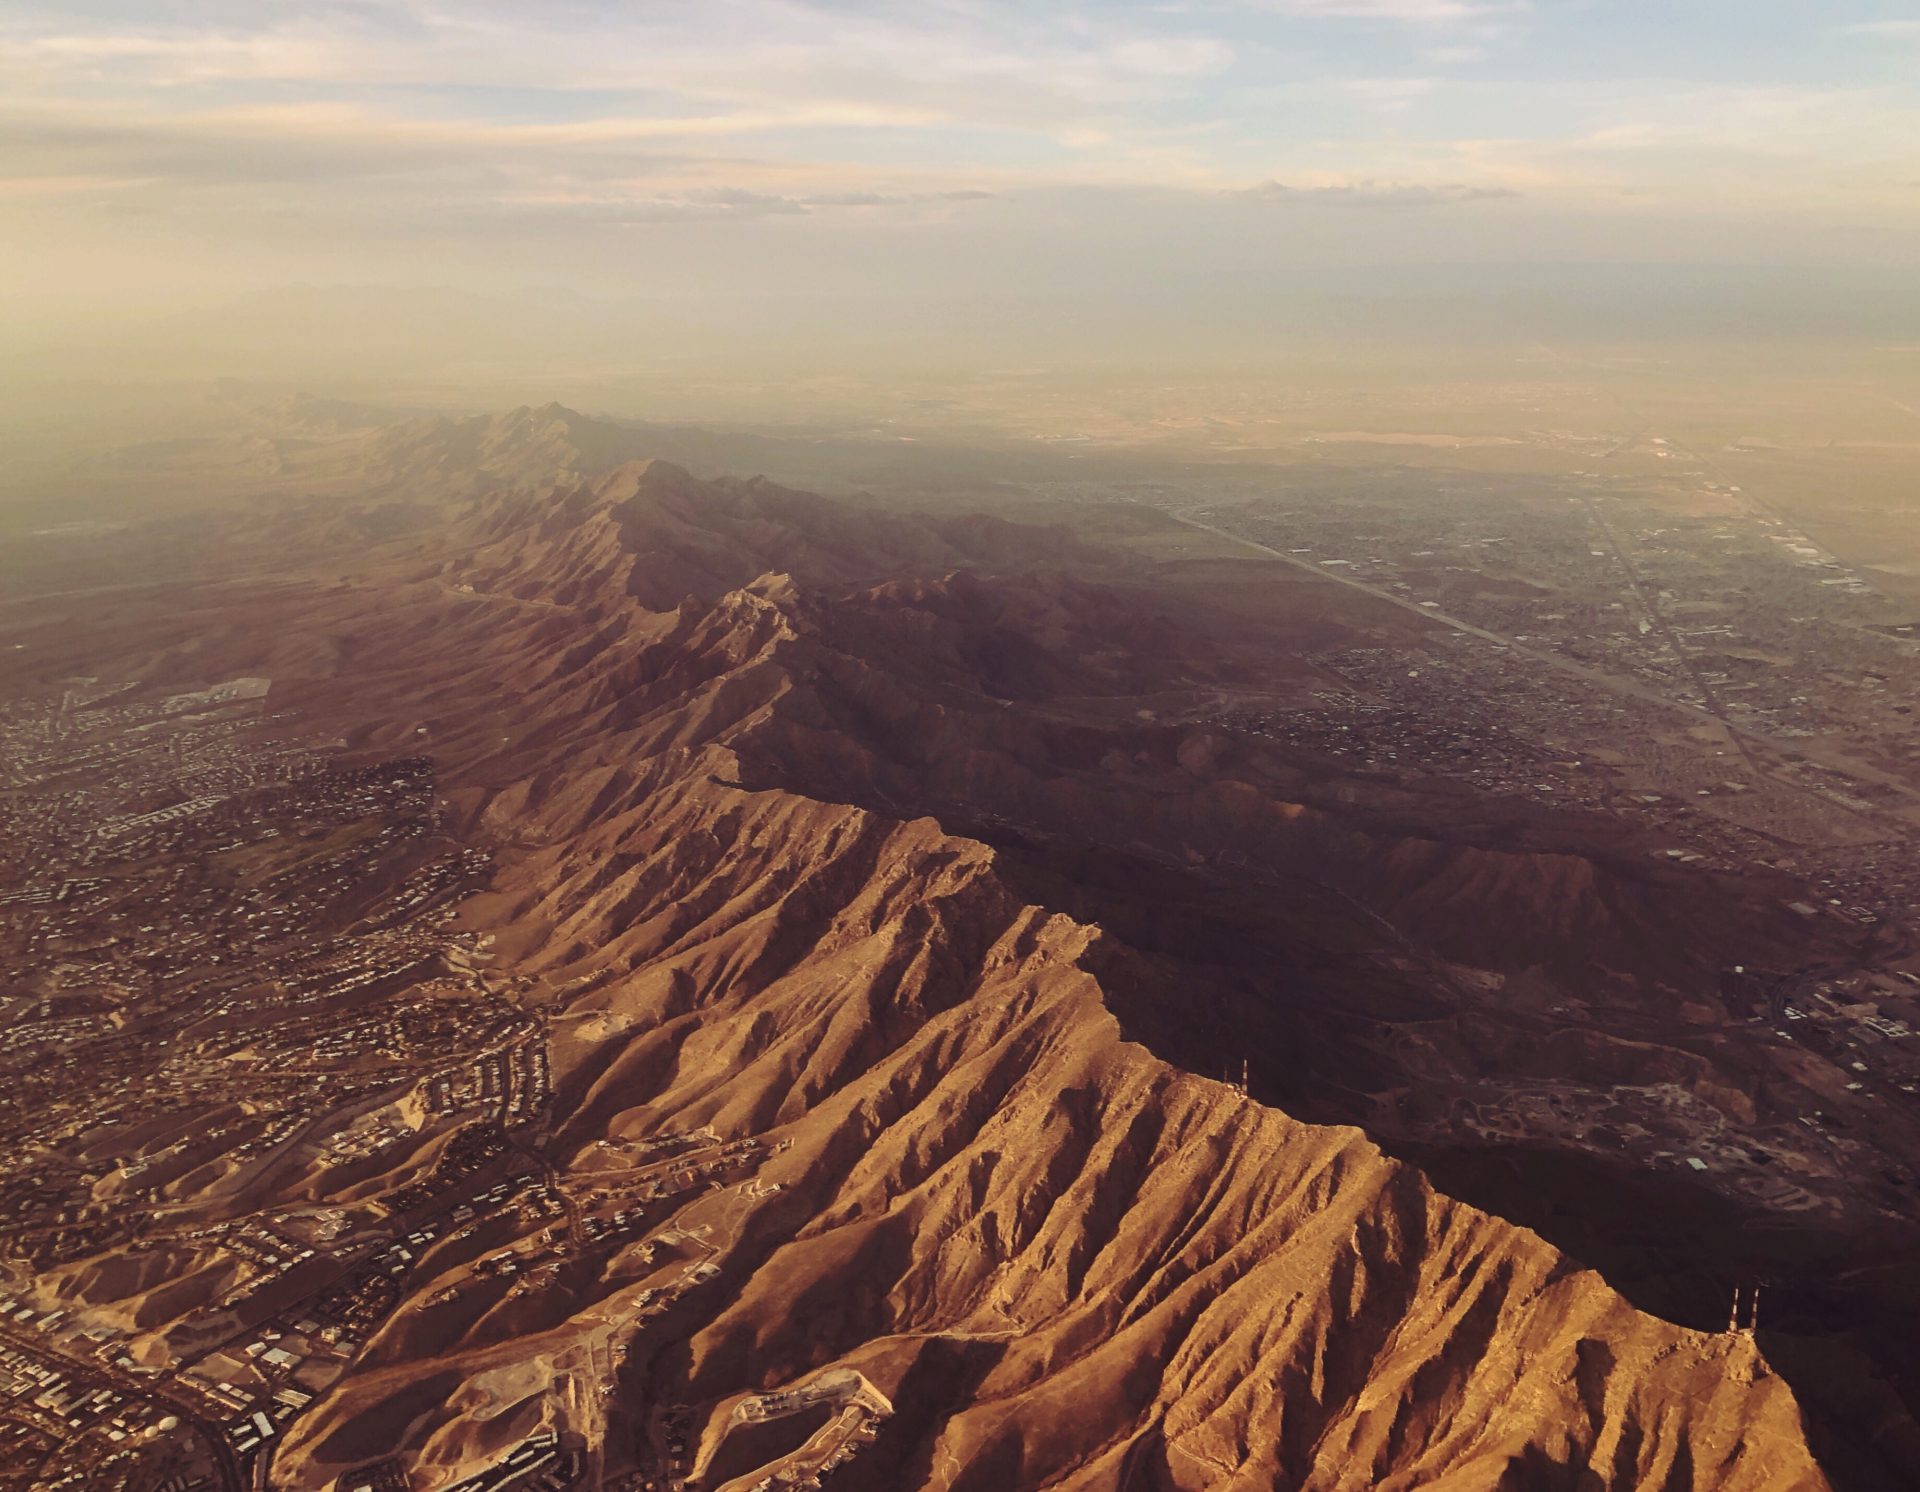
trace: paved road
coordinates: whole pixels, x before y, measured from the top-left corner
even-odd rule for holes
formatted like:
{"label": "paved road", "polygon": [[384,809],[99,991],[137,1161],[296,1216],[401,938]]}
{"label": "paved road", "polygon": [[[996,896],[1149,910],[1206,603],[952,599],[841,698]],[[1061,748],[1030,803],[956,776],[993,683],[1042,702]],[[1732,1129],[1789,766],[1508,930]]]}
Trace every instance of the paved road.
{"label": "paved road", "polygon": [[214,1454],[215,1467],[227,1492],[246,1492],[246,1484],[237,1455],[220,1427],[207,1420],[193,1402],[160,1384],[121,1373],[104,1364],[67,1354],[43,1336],[22,1332],[10,1325],[0,1325],[0,1340],[29,1356],[59,1365],[73,1379],[91,1388],[109,1388],[130,1398],[160,1403],[205,1440]]}
{"label": "paved road", "polygon": [[1589,496],[1583,496],[1581,503],[1601,533],[1651,624],[1659,633],[1699,691],[1707,712],[1726,727],[1729,737],[1755,775],[1778,782],[1755,756],[1744,732],[1729,719],[1725,708],[1694,654],[1687,649],[1660,608],[1656,591],[1644,582],[1605,510]]}
{"label": "paved road", "polygon": [[[1791,748],[1837,767],[1855,777],[1898,792],[1912,804],[1920,804],[1920,793],[1908,779],[1859,760],[1846,751],[1836,750],[1828,743],[1800,740]],[[1738,493],[1750,516],[1771,518],[1802,533],[1831,560],[1857,569],[1856,565],[1812,536],[1802,516],[1774,505],[1743,486]],[[1675,442],[1669,447],[1718,479],[1730,491],[1738,485],[1731,480],[1735,474],[1724,470],[1711,453]],[[1746,733],[1778,750],[1782,744],[1756,732]],[[1911,834],[1911,825],[1900,824],[1899,833]]]}
{"label": "paved road", "polygon": [[[1721,730],[1761,776],[1780,788],[1818,798],[1824,811],[1844,811],[1866,819],[1891,832],[1907,836],[1910,827],[1875,810],[1848,809],[1807,784],[1776,775],[1756,761],[1752,751],[1753,742],[1775,751],[1779,746],[1768,737],[1737,724],[1710,709],[1676,700],[1656,689],[1596,669],[1469,622],[1444,611],[1411,601],[1385,588],[1336,571],[1197,519],[1185,510],[1156,509],[1177,522],[1287,564],[1323,580],[1361,592],[1437,624],[1504,647],[1594,687],[1665,707]],[[1898,791],[1912,801],[1920,801],[1912,785],[1891,774],[1849,761],[1847,769],[1858,777]]]}
{"label": "paved road", "polygon": [[1333,570],[1202,521],[1181,510],[1159,509],[1162,513],[1185,526],[1208,533],[1294,567],[1323,580],[1357,590],[1441,626],[1496,644],[1599,688],[1680,711],[1702,721],[1731,731],[1737,729],[1705,709],[1675,700],[1657,690],[1589,667],[1547,649],[1539,648],[1472,623],[1437,608],[1421,605],[1385,588]]}

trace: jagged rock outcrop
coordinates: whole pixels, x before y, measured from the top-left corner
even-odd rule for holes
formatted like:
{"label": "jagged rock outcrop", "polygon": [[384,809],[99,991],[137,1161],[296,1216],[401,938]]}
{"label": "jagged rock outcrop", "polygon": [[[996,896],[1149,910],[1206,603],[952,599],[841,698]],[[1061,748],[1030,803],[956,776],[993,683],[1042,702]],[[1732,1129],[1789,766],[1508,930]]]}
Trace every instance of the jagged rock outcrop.
{"label": "jagged rock outcrop", "polygon": [[[462,906],[463,928],[493,936],[485,994],[539,1030],[553,1097],[524,1123],[439,1114],[373,1157],[275,1180],[286,1206],[346,1197],[383,1228],[376,1199],[431,1175],[461,1134],[498,1128],[497,1170],[538,1177],[538,1199],[461,1221],[408,1260],[370,1338],[270,1452],[269,1486],[317,1492],[346,1472],[395,1457],[417,1492],[440,1492],[546,1427],[583,1437],[586,1484],[711,1464],[742,1399],[844,1368],[892,1406],[834,1489],[1409,1492],[1823,1492],[1798,1400],[1752,1339],[1659,1320],[1529,1230],[1451,1198],[1376,1142],[1403,1135],[1411,1088],[1563,1066],[1612,1083],[1626,1063],[1736,1110],[1745,1096],[1691,1055],[1618,1043],[1528,1043],[1515,1014],[1593,992],[1665,1002],[1734,939],[1762,948],[1774,932],[1751,898],[1659,868],[1552,824],[1513,833],[1492,807],[1445,786],[1363,784],[1209,721],[1212,703],[1296,667],[1211,613],[1178,614],[1127,563],[1090,556],[1065,535],[975,519],[877,514],[757,482],[706,483],[661,462],[584,475],[564,411],[519,411],[502,422],[430,422],[395,440],[381,493],[419,481],[443,497],[385,528],[338,508],[261,519],[281,571],[158,620],[130,665],[142,677],[270,675],[276,701],[370,757],[430,750],[447,800],[434,832],[492,852],[489,889]],[[219,1268],[213,1244],[189,1237],[179,1255],[70,1266],[73,1287],[113,1305],[140,1292],[147,1351],[188,1306],[159,1283]],[[1689,917],[1702,945],[1621,972]],[[310,572],[296,540],[305,522],[337,546]],[[425,1116],[417,1083],[380,1099]],[[1574,939],[1592,955],[1564,968],[1551,953]],[[1217,1079],[1248,1062],[1251,1093]]]}
{"label": "jagged rock outcrop", "polygon": [[[585,1191],[602,1187],[600,1143],[701,1130],[753,1138],[773,1151],[756,1192],[675,1217],[725,1234],[718,1274],[659,1324],[630,1319],[642,1267],[621,1253],[509,1308],[429,1303],[470,1262],[457,1247],[431,1257],[421,1289],[275,1461],[278,1486],[306,1486],[383,1448],[371,1425],[449,1474],[540,1424],[569,1372],[610,1338],[625,1344],[615,1401],[587,1416],[601,1435],[661,1404],[688,1405],[711,1442],[720,1406],[835,1364],[862,1372],[897,1408],[875,1445],[836,1476],[845,1488],[1397,1488],[1816,1489],[1826,1484],[1807,1451],[1793,1396],[1747,1338],[1688,1331],[1644,1315],[1533,1234],[1447,1198],[1352,1128],[1300,1123],[1220,1082],[1177,1069],[1123,1035],[1108,989],[1164,979],[1165,969],[1104,930],[1027,900],[995,849],[879,803],[917,769],[939,798],[1017,796],[976,776],[1035,769],[1032,743],[944,719],[993,696],[975,648],[1012,607],[1025,678],[1075,670],[1071,597],[1051,630],[1035,626],[1032,598],[940,574],[952,551],[938,531],[875,553],[928,573],[867,591],[836,538],[804,546],[796,570],[722,591],[733,524],[767,522],[753,488],[714,490],[656,466],[620,472],[592,492],[494,510],[475,572],[523,602],[548,593],[596,622],[562,666],[529,672],[519,711],[536,736],[513,770],[474,767],[460,797],[478,830],[510,845],[493,892],[469,909],[550,997],[556,1097],[544,1153]],[[678,606],[633,581],[683,564],[689,528],[699,539]],[[505,636],[547,638],[554,623],[514,608]],[[499,1385],[529,1358],[544,1365],[504,1405]],[[1269,806],[1271,835],[1301,816]]]}

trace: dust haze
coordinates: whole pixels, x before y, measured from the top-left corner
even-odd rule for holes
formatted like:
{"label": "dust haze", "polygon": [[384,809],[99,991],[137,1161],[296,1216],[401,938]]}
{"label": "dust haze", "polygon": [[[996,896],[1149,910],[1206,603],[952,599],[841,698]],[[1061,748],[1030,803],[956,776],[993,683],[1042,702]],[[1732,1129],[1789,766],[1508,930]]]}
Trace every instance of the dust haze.
{"label": "dust haze", "polygon": [[0,527],[0,1492],[1910,1492],[1920,1473],[1920,448],[1920,26],[1872,0],[1590,6],[1569,0],[994,0],[276,6],[25,2],[0,15]]}

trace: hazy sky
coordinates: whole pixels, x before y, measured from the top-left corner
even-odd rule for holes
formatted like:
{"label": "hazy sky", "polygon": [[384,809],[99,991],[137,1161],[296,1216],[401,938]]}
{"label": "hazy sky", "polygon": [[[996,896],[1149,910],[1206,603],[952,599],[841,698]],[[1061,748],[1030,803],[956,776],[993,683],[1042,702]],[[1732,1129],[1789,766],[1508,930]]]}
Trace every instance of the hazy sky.
{"label": "hazy sky", "polygon": [[1201,294],[1320,274],[1340,283],[1448,266],[1799,266],[1807,279],[1896,273],[1920,260],[1920,4],[1913,0],[1030,0],[828,0],[356,0],[291,6],[267,0],[0,0],[0,263],[15,314],[165,308],[291,281],[498,290],[534,285],[643,296]]}

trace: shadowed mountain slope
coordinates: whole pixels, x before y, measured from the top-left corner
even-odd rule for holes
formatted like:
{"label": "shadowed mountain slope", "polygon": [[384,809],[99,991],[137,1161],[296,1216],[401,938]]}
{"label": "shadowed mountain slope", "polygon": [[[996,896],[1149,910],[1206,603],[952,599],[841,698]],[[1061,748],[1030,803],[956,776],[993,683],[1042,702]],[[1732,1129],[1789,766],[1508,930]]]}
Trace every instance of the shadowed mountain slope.
{"label": "shadowed mountain slope", "polygon": [[[1382,1489],[1785,1492],[1825,1489],[1797,1398],[1756,1340],[1650,1316],[1536,1233],[1447,1196],[1383,1148],[1448,1125],[1459,1093],[1521,1073],[1659,1082],[1730,1111],[1766,1098],[1659,1024],[1736,946],[1772,948],[1789,937],[1764,889],[1653,865],[1635,844],[1583,820],[1531,818],[1443,783],[1376,787],[1201,721],[1232,690],[1298,688],[1313,671],[1278,644],[1057,533],[966,517],[896,517],[755,482],[706,483],[657,461],[460,501],[357,547],[329,509],[312,553],[288,550],[291,514],[262,521],[281,569],[158,621],[128,665],[150,684],[211,674],[273,677],[275,706],[330,722],[355,753],[430,750],[445,783],[445,833],[493,854],[489,888],[462,906],[461,926],[494,938],[488,988],[544,1031],[553,1097],[501,1143],[545,1180],[553,1205],[450,1231],[412,1262],[385,1323],[272,1452],[266,1484],[303,1492],[395,1456],[420,1488],[447,1488],[545,1427],[582,1437],[586,1477],[703,1475],[748,1397],[849,1369],[893,1407],[828,1485],[849,1489]],[[432,1172],[460,1130],[424,1120],[412,1147],[350,1174],[367,1198]],[[151,1289],[81,1260],[75,1288],[111,1300]],[[1610,1024],[1547,1040],[1555,1003],[1611,1010]],[[546,1258],[535,1286],[481,1266],[504,1253]],[[156,1335],[180,1306],[159,1291],[140,1306]],[[308,1202],[332,1184],[316,1175],[276,1183]],[[1250,1092],[1216,1079],[1248,1063]]]}

